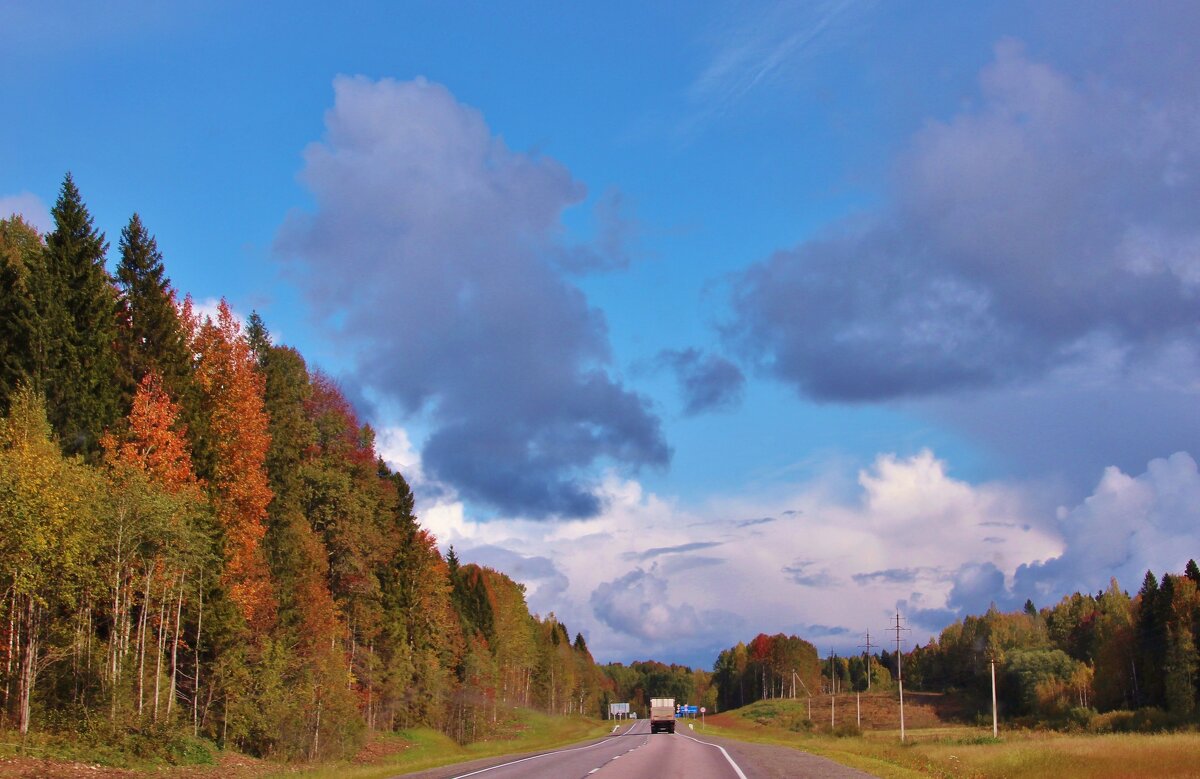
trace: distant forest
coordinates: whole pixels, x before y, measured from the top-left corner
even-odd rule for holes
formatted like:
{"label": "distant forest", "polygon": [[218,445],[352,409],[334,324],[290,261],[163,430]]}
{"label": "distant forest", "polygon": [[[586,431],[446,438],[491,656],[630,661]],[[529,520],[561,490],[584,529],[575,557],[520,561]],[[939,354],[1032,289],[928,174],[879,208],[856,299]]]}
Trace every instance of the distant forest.
{"label": "distant forest", "polygon": [[719,653],[712,679],[720,707],[732,708],[771,698],[827,694],[832,687],[845,692],[868,690],[868,673],[873,691],[893,690],[900,670],[908,690],[958,693],[979,712],[990,707],[992,661],[996,662],[997,690],[1002,715],[1032,724],[1085,725],[1098,713],[1143,709],[1150,710],[1138,727],[1158,727],[1194,721],[1200,700],[1200,569],[1192,559],[1182,574],[1164,574],[1161,581],[1148,570],[1139,592],[1133,598],[1112,579],[1108,589],[1095,595],[1076,593],[1040,610],[1030,601],[1021,612],[1004,613],[993,607],[981,616],[967,616],[944,629],[938,637],[899,655],[885,650],[867,658],[866,654],[819,659],[815,645],[794,636],[762,635]]}
{"label": "distant forest", "polygon": [[[581,633],[573,636],[554,615],[531,615],[521,585],[496,569],[460,564],[452,549],[444,556],[416,516],[410,485],[378,456],[371,427],[361,422],[334,380],[308,365],[296,349],[276,344],[256,313],[242,326],[223,301],[214,318],[176,296],[153,236],[135,213],[120,234],[115,277],[106,270],[109,246],[68,174],[52,211],[54,229],[43,236],[19,217],[0,220],[0,728],[87,731],[94,735],[202,736],[256,755],[310,759],[352,755],[370,731],[425,726],[441,729],[463,743],[495,733],[515,705],[558,714],[602,715],[611,701],[644,706],[649,697],[666,697],[722,710],[770,697],[816,694],[837,678],[843,689],[865,689],[869,666],[873,689],[889,689],[896,671],[895,654],[820,660],[813,644],[795,636],[761,636],[720,653],[712,672],[653,662],[597,666]],[[1147,576],[1134,598],[1114,584],[1104,593],[1070,595],[1053,607],[967,617],[903,656],[904,681],[913,689],[956,690],[982,701],[989,692],[989,660],[996,659],[1006,713],[1046,720],[1085,719],[1094,711],[1150,707],[1184,719],[1196,713],[1200,624],[1200,571],[1192,561],[1182,575]]]}

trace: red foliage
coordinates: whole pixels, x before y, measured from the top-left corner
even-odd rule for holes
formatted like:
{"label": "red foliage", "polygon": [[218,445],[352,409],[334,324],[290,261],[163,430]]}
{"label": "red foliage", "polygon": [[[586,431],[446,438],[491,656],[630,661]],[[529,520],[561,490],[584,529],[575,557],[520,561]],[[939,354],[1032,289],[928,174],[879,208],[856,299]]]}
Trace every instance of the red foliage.
{"label": "red foliage", "polygon": [[273,496],[268,481],[265,465],[270,439],[264,402],[265,378],[258,372],[255,357],[226,301],[219,302],[217,322],[193,315],[190,299],[185,302],[182,319],[189,332],[190,349],[196,358],[196,377],[208,407],[213,450],[216,455],[211,487],[215,509],[226,535],[226,567],[224,578],[232,599],[253,629],[264,631],[273,623],[276,605],[269,573],[260,545],[266,531],[267,508]]}

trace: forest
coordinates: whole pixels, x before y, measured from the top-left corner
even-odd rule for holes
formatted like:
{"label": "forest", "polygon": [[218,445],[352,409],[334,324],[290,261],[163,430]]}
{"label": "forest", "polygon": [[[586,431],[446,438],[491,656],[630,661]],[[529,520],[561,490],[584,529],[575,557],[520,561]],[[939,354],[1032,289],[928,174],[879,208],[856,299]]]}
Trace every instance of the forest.
{"label": "forest", "polygon": [[893,691],[901,671],[906,690],[957,694],[969,711],[990,712],[992,662],[996,668],[1000,714],[1008,721],[1035,726],[1067,727],[1085,726],[1104,714],[1103,722],[1128,729],[1157,729],[1195,722],[1200,706],[1200,569],[1192,559],[1181,574],[1164,573],[1161,580],[1148,570],[1139,591],[1132,597],[1113,579],[1107,589],[1094,595],[1076,592],[1041,610],[1028,600],[1022,610],[1004,613],[996,608],[955,621],[927,643],[906,651],[819,658],[816,646],[795,636],[761,634],[748,644],[740,643],[719,653],[712,680],[721,709],[729,709],[771,698],[804,697],[837,691]]}
{"label": "forest", "polygon": [[558,713],[598,713],[607,682],[578,633],[574,638],[556,617],[530,615],[522,586],[500,572],[441,555],[434,539],[417,521],[410,485],[377,455],[372,428],[361,422],[335,381],[273,338],[256,313],[243,326],[223,301],[214,317],[175,295],[155,238],[135,213],[120,234],[115,276],[106,271],[109,246],[68,173],[52,211],[54,229],[43,236],[18,216],[0,221],[0,617],[0,728],[78,731],[105,742],[199,736],[263,757],[315,759],[352,755],[369,732],[422,725],[441,729],[461,742],[484,738],[514,705]]}

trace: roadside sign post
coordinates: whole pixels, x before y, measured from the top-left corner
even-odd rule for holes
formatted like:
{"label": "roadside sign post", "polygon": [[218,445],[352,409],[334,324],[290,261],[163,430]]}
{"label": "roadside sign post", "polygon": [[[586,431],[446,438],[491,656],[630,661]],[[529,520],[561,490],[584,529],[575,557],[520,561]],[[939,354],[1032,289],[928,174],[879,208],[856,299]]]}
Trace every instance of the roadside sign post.
{"label": "roadside sign post", "polygon": [[706,707],[701,706],[700,709],[701,716],[702,722],[702,729],[704,726],[704,716],[706,711]]}

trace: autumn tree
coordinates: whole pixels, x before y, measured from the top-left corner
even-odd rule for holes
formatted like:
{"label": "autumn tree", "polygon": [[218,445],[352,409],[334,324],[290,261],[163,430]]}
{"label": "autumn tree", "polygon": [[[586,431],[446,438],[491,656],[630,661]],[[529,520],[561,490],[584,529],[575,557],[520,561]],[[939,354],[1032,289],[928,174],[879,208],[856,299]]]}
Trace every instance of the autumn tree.
{"label": "autumn tree", "polygon": [[92,471],[76,461],[64,459],[52,438],[42,398],[27,388],[21,388],[12,398],[10,414],[0,424],[0,582],[3,586],[3,610],[9,633],[3,668],[5,710],[16,723],[21,735],[28,733],[39,676],[50,667],[70,656],[70,646],[56,645],[49,640],[56,632],[55,620],[66,614],[73,614],[92,573],[92,551],[96,545],[94,516],[104,505],[101,483]]}
{"label": "autumn tree", "polygon": [[272,497],[264,465],[270,441],[263,398],[264,382],[254,355],[226,301],[220,301],[216,320],[196,315],[188,299],[184,301],[183,318],[190,353],[197,355],[194,370],[209,425],[210,444],[216,461],[207,487],[224,537],[225,568],[222,579],[237,610],[256,633],[263,633],[273,622],[276,603],[261,543],[266,531],[267,508]]}

